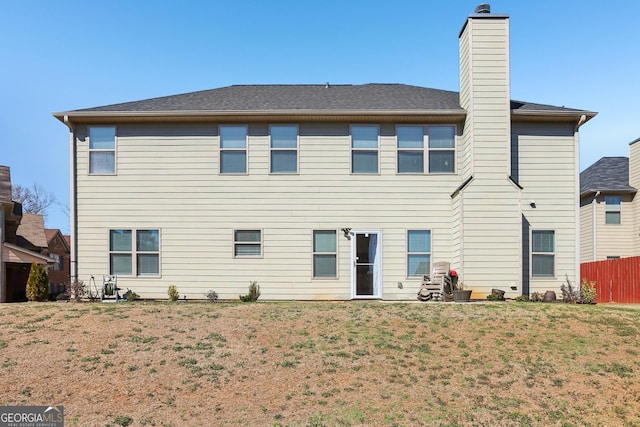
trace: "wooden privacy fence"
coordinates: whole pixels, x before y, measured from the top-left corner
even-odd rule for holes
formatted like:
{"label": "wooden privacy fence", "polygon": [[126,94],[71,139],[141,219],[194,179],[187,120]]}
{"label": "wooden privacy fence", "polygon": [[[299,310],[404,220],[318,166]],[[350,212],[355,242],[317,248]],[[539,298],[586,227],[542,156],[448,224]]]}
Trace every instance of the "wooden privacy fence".
{"label": "wooden privacy fence", "polygon": [[608,302],[629,303],[640,303],[640,256],[633,257],[582,263],[580,267],[580,273],[581,281],[596,282],[596,302],[604,303]]}

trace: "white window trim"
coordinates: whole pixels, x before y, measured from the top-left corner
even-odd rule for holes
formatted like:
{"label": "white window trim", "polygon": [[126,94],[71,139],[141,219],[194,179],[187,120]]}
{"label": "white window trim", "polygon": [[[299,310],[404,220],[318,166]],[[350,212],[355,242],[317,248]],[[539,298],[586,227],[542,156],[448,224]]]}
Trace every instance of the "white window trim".
{"label": "white window trim", "polygon": [[[412,276],[408,274],[409,260],[409,254],[422,255],[429,255],[430,259],[429,264],[429,270],[428,274],[431,274],[431,270],[433,265],[432,258],[433,260],[433,237],[434,233],[432,229],[426,228],[414,228],[410,229],[405,229],[405,275],[407,280],[422,279],[424,275],[414,275]],[[409,231],[430,231],[430,252],[409,252],[408,243],[409,245]]]}
{"label": "white window trim", "polygon": [[[530,279],[535,280],[556,280],[557,270],[557,264],[556,249],[557,243],[556,234],[556,230],[552,229],[532,229],[530,233],[530,252],[529,261]],[[533,233],[537,231],[549,231],[553,232],[553,252],[533,252]],[[553,256],[553,260],[554,270],[552,276],[540,276],[534,275],[533,268],[533,261],[534,255],[538,255]]]}
{"label": "white window trim", "polygon": [[[249,126],[245,124],[222,124],[218,126],[218,149],[219,153],[218,160],[218,175],[245,176],[249,174]],[[237,148],[222,148],[221,127],[243,127],[245,130],[245,146],[243,149]],[[231,152],[233,151],[238,152],[245,152],[245,172],[222,172],[222,152]]]}
{"label": "white window trim", "polygon": [[[427,143],[428,145],[427,135],[424,125],[408,124],[399,124],[395,126],[396,166],[395,170],[397,175],[425,175],[428,168],[428,154]],[[399,148],[398,131],[398,127],[421,127],[423,134],[423,144],[422,148]],[[418,152],[422,151],[423,161],[423,168],[422,172],[401,172],[399,169],[399,152]]]}
{"label": "white window trim", "polygon": [[[231,237],[232,245],[232,259],[260,259],[264,258],[264,230],[260,228],[254,227],[244,227],[242,228],[234,228],[232,231],[232,239]],[[260,242],[250,242],[236,241],[235,236],[237,231],[260,231]],[[236,245],[254,245],[259,243],[260,249],[260,255],[236,255]]]}
{"label": "white window trim", "polygon": [[[295,124],[278,124],[274,125],[269,125],[269,173],[273,175],[299,175],[300,150],[300,143],[299,126]],[[278,127],[296,127],[296,149],[288,148],[272,148],[271,129],[273,126]],[[296,155],[296,172],[274,172],[272,169],[272,153],[275,151],[291,152],[295,151]]]}
{"label": "white window trim", "polygon": [[[111,273],[111,254],[130,254],[132,258],[131,263],[132,269],[131,274],[127,275],[121,274],[116,274],[120,277],[126,277],[142,279],[147,278],[151,278],[156,279],[162,277],[162,232],[161,228],[147,227],[134,228],[130,227],[110,227],[107,232],[108,273],[114,275],[117,273]],[[137,232],[140,230],[154,230],[158,231],[158,251],[137,251]],[[131,246],[131,251],[112,251],[110,247],[111,232],[116,230],[130,230],[132,239]],[[158,274],[138,274],[137,255],[142,254],[157,254],[158,256]]]}
{"label": "white window trim", "polygon": [[[117,176],[118,154],[118,127],[114,125],[88,125],[86,132],[86,137],[88,141],[87,146],[87,176]],[[114,149],[92,149],[90,137],[91,133],[91,128],[114,128]],[[114,152],[114,167],[112,173],[91,173],[91,152]]]}
{"label": "white window trim", "polygon": [[[425,151],[426,149],[424,166],[425,168],[425,174],[432,175],[453,175],[457,174],[457,151],[458,143],[457,126],[452,124],[439,124],[435,125],[431,125],[426,127],[425,138]],[[453,127],[454,131],[454,139],[453,148],[433,148],[429,147],[429,127]],[[453,151],[453,172],[430,172],[430,158],[429,154],[433,151]]]}
{"label": "white window trim", "polygon": [[[312,254],[311,259],[311,276],[312,280],[334,280],[339,279],[339,259],[338,255],[339,247],[339,234],[337,230],[331,229],[321,229],[313,229],[311,232],[311,249]],[[332,277],[328,276],[314,276],[314,262],[315,255],[335,255],[336,271],[336,275]],[[335,232],[336,241],[336,245],[335,252],[318,252],[314,251],[314,233],[317,231],[331,231]]]}
{"label": "white window trim", "polygon": [[[350,149],[349,153],[350,157],[350,175],[380,175],[381,160],[380,155],[380,125],[364,124],[351,124],[349,128],[349,143]],[[352,131],[353,127],[373,127],[377,128],[377,145],[375,150],[371,148],[353,148],[353,138]],[[353,151],[368,152],[376,152],[377,156],[377,172],[354,172],[353,167]]]}
{"label": "white window trim", "polygon": [[[622,225],[622,196],[617,196],[611,195],[609,196],[605,196],[605,225],[617,226]],[[611,223],[607,222],[607,213],[618,213],[619,217],[619,222],[615,223]],[[620,202],[616,205],[612,204],[607,204],[606,202],[608,197],[615,197],[619,198]]]}

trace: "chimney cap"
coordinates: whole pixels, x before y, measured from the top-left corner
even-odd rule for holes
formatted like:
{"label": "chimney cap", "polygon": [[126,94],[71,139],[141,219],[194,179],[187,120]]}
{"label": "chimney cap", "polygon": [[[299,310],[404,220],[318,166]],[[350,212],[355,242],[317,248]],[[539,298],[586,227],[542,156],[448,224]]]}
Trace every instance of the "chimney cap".
{"label": "chimney cap", "polygon": [[478,5],[475,9],[475,13],[479,14],[484,13],[489,13],[491,12],[490,8],[490,4],[486,3],[485,3]]}

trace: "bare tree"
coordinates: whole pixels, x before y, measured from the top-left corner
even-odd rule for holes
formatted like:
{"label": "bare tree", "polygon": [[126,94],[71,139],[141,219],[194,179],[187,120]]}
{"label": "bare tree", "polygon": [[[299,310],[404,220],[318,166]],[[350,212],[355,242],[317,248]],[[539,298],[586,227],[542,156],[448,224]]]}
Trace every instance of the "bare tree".
{"label": "bare tree", "polygon": [[28,213],[39,214],[46,216],[47,209],[56,202],[55,194],[47,192],[42,185],[35,183],[30,187],[16,185],[12,186],[12,200],[22,203],[23,208],[23,212]]}

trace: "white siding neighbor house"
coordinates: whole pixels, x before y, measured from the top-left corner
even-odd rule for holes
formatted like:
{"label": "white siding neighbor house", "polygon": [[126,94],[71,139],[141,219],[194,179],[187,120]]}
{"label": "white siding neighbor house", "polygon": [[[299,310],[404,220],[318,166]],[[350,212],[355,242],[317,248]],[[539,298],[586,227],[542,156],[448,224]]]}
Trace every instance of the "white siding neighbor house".
{"label": "white siding neighbor house", "polygon": [[637,196],[637,192],[640,187],[640,138],[630,142],[630,157],[603,157],[580,174],[580,219],[581,241],[580,256],[581,262],[599,261],[640,255],[640,200]]}
{"label": "white siding neighbor house", "polygon": [[274,85],[236,86],[53,114],[70,129],[72,205],[72,277],[87,282],[93,275],[99,282],[104,274],[117,274],[119,288],[130,288],[144,298],[167,298],[167,287],[173,284],[189,299],[200,298],[213,289],[224,299],[236,299],[247,292],[250,281],[258,281],[264,300],[341,300],[360,299],[415,300],[422,278],[437,261],[448,261],[475,298],[482,298],[494,288],[505,290],[508,297],[559,288],[566,277],[578,281],[578,129],[594,112],[511,100],[509,73],[509,16],[478,11],[467,18],[460,33],[460,93],[398,84],[331,85]]}

